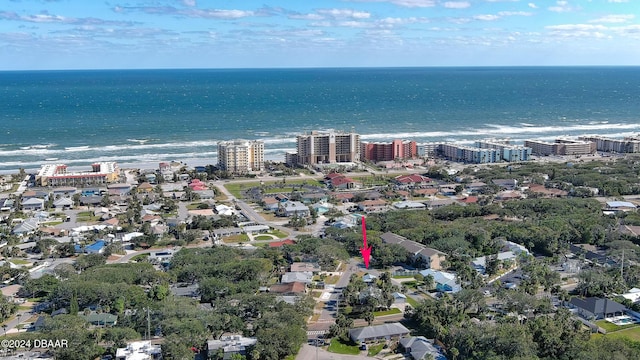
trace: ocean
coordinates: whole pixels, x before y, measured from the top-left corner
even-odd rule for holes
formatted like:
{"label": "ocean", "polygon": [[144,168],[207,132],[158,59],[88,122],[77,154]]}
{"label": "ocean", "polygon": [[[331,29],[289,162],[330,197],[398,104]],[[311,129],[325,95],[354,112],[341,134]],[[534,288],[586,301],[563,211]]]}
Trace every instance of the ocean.
{"label": "ocean", "polygon": [[363,141],[386,141],[398,138],[415,140],[419,142],[444,141],[467,143],[487,137],[508,138],[517,143],[530,138],[547,140],[566,135],[600,134],[618,137],[640,133],[640,67],[485,67],[481,68],[354,68],[332,69],[143,70],[23,71],[0,72],[0,172],[14,171],[20,168],[37,169],[45,162],[65,163],[71,166],[83,166],[95,161],[116,161],[122,165],[177,160],[192,165],[216,164],[216,142],[239,138],[264,140],[267,160],[283,161],[285,152],[295,150],[295,135],[313,130],[333,129],[359,132]]}

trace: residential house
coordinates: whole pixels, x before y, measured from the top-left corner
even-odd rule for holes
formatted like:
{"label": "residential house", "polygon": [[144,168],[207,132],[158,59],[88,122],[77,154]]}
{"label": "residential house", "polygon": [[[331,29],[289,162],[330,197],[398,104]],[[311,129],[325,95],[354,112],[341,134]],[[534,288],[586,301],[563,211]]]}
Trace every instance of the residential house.
{"label": "residential house", "polygon": [[378,277],[375,275],[368,273],[367,273],[362,276],[363,283],[364,282],[367,284],[371,284],[375,283]]}
{"label": "residential house", "polygon": [[388,232],[381,235],[382,241],[387,244],[396,244],[404,248],[411,256],[414,261],[420,260],[424,263],[425,267],[437,270],[441,269],[443,263],[446,258],[446,254],[437,250],[427,247],[414,241],[409,240],[405,237],[389,232]]}
{"label": "residential house", "polygon": [[448,198],[444,199],[436,198],[437,199],[433,199],[426,201],[425,200],[425,204],[429,210],[431,210],[439,208],[450,205],[456,203],[455,200]]}
{"label": "residential house", "polygon": [[349,336],[356,344],[378,341],[392,340],[401,338],[409,335],[410,331],[398,321],[393,323],[390,323],[353,329],[349,330]]}
{"label": "residential house", "polygon": [[275,284],[270,287],[268,292],[278,294],[284,296],[293,296],[304,295],[307,290],[306,284],[302,282],[293,281],[295,282]]}
{"label": "residential house", "polygon": [[322,202],[326,202],[328,199],[328,195],[325,193],[305,193],[301,195],[301,199],[303,203],[307,204],[309,203]]}
{"label": "residential house", "polygon": [[434,346],[432,342],[422,336],[416,337],[408,337],[400,339],[400,344],[405,351],[405,354],[410,355],[412,360],[423,360],[427,359],[438,360],[446,360],[446,358],[438,348]]}
{"label": "residential house", "polygon": [[358,204],[358,208],[362,211],[369,213],[370,212],[380,212],[384,211],[388,209],[387,204],[385,200],[377,199],[379,200],[366,200],[359,203]]}
{"label": "residential house", "polygon": [[432,180],[428,177],[417,174],[411,174],[407,175],[399,175],[394,178],[394,182],[398,187],[405,188],[410,188],[426,186],[430,184]]}
{"label": "residential house", "polygon": [[242,228],[237,227],[233,227],[231,228],[221,228],[213,230],[214,238],[219,239],[219,238],[229,236],[242,234],[243,232]]}
{"label": "residential house", "polygon": [[98,206],[102,203],[103,199],[103,195],[88,195],[86,196],[81,196],[80,199],[80,204],[86,206]]}
{"label": "residential house", "polygon": [[405,304],[407,301],[407,296],[399,292],[394,292],[392,295],[394,299],[394,304]]}
{"label": "residential house", "polygon": [[477,193],[484,190],[487,186],[487,184],[483,182],[472,182],[464,185],[467,192],[472,193]]}
{"label": "residential house", "polygon": [[294,245],[295,243],[296,242],[290,239],[285,239],[287,240],[271,242],[269,244],[270,249],[271,248],[279,248],[285,245]]}
{"label": "residential house", "polygon": [[68,186],[59,186],[61,187],[56,187],[52,189],[52,193],[55,197],[59,196],[66,197],[70,196],[76,193],[77,192],[77,188],[76,187]]}
{"label": "residential house", "polygon": [[77,314],[83,318],[92,325],[100,327],[108,327],[115,326],[117,323],[118,316],[113,314],[105,313],[99,313],[92,311],[87,315],[81,313]]}
{"label": "residential house", "polygon": [[39,220],[35,218],[30,218],[26,220],[18,224],[18,225],[13,228],[12,233],[18,235],[25,235],[36,231],[39,227]]}
{"label": "residential house", "polygon": [[441,271],[437,271],[432,269],[421,270],[420,273],[423,277],[431,276],[433,279],[436,286],[436,290],[440,292],[457,293],[462,289],[460,284],[458,283],[456,274]]}
{"label": "residential house", "polygon": [[331,193],[331,196],[335,198],[337,200],[343,203],[350,202],[354,199],[355,195],[352,193],[351,192],[337,193],[333,192],[335,193]]}
{"label": "residential house", "polygon": [[38,198],[32,197],[34,198],[23,199],[21,205],[23,210],[28,210],[32,211],[43,210],[45,201],[44,199]]}
{"label": "residential house", "polygon": [[512,190],[516,189],[518,185],[518,181],[515,179],[495,179],[491,181],[496,185],[507,190]]}
{"label": "residential house", "polygon": [[226,205],[220,204],[221,205],[216,205],[215,209],[218,215],[230,216],[237,215],[237,213],[235,209]]}
{"label": "residential house", "polygon": [[574,309],[580,316],[586,319],[603,319],[609,317],[624,315],[628,310],[625,306],[609,299],[594,297],[584,298],[574,297],[569,301],[570,307]]}
{"label": "residential house", "polygon": [[523,196],[521,192],[510,190],[505,190],[507,191],[498,192],[500,193],[496,194],[495,199],[497,201],[505,201],[519,199],[523,198]]}
{"label": "residential house", "polygon": [[125,348],[117,348],[115,360],[162,360],[162,351],[160,345],[154,345],[149,341],[138,341],[129,343]]}
{"label": "residential house", "polygon": [[137,189],[139,193],[149,193],[153,191],[154,187],[148,182],[143,182],[137,186]]}
{"label": "residential house", "polygon": [[535,184],[530,184],[528,190],[532,193],[537,194],[543,197],[547,198],[551,198],[566,197],[568,194],[568,192],[564,190],[552,188],[547,188],[543,185]]}
{"label": "residential house", "polygon": [[456,200],[463,205],[474,204],[478,202],[478,197],[476,196],[465,196]]}
{"label": "residential house", "polygon": [[321,271],[321,267],[317,263],[303,262],[295,262],[290,265],[290,272],[305,272],[318,273]]}
{"label": "residential house", "polygon": [[334,189],[352,189],[360,187],[360,183],[359,183],[348,177],[344,176],[340,177],[336,177],[331,180],[331,187]]}
{"label": "residential house", "polygon": [[292,217],[293,216],[302,217],[306,217],[310,215],[310,211],[307,205],[297,201],[288,201],[279,205],[276,213],[280,216]]}
{"label": "residential house", "polygon": [[262,225],[258,224],[256,225],[247,225],[242,227],[243,231],[248,234],[259,234],[268,232],[270,229],[270,227],[266,225]]}
{"label": "residential house", "polygon": [[104,248],[106,247],[106,242],[103,240],[97,240],[97,241],[90,245],[83,247],[79,245],[75,245],[76,252],[90,254],[100,254],[104,252]]}
{"label": "residential house", "polygon": [[607,211],[618,212],[623,212],[634,211],[638,208],[637,207],[636,205],[630,202],[626,201],[608,201],[606,204],[606,209]]}
{"label": "residential house", "polygon": [[424,203],[412,201],[402,201],[393,203],[393,207],[397,209],[422,210],[426,209],[426,205]]}
{"label": "residential house", "polygon": [[232,359],[233,355],[237,354],[243,356],[247,354],[247,349],[257,343],[257,338],[249,338],[239,335],[227,335],[225,336],[221,336],[220,339],[207,341],[207,355],[210,360],[217,357],[219,351],[223,351],[223,355],[222,359],[227,360]]}
{"label": "residential house", "polygon": [[263,205],[263,209],[267,211],[275,211],[279,208],[280,201],[275,198],[276,197],[269,196],[267,197],[262,198]]}
{"label": "residential house", "polygon": [[196,216],[213,217],[216,215],[213,209],[196,209],[192,210],[188,210],[188,215],[192,216]]}
{"label": "residential house", "polygon": [[118,183],[114,184],[110,184],[106,186],[110,195],[124,196],[130,194],[132,186],[130,184],[122,183]]}
{"label": "residential house", "polygon": [[215,194],[214,190],[206,189],[202,189],[204,190],[194,190],[194,194],[196,194],[199,198],[201,200],[207,200],[214,199],[215,195]]}
{"label": "residential house", "polygon": [[438,191],[438,189],[434,188],[426,188],[424,189],[413,189],[412,191],[414,195],[414,196],[421,197],[428,197],[436,195]]}
{"label": "residential house", "polygon": [[68,209],[72,208],[74,204],[72,199],[68,197],[61,197],[55,200],[54,199],[53,206],[57,209]]}
{"label": "residential house", "polygon": [[640,289],[635,287],[631,289],[626,293],[621,296],[629,300],[633,303],[640,301]]}

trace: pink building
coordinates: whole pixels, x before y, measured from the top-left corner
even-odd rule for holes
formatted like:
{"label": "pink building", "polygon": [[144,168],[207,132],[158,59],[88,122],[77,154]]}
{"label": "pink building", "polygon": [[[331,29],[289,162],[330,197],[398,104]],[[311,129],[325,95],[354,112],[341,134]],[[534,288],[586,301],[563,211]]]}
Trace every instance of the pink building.
{"label": "pink building", "polygon": [[418,157],[417,147],[417,143],[414,141],[396,139],[389,143],[362,143],[361,156],[361,160],[367,160],[376,162],[379,161],[392,161],[396,159],[413,159]]}

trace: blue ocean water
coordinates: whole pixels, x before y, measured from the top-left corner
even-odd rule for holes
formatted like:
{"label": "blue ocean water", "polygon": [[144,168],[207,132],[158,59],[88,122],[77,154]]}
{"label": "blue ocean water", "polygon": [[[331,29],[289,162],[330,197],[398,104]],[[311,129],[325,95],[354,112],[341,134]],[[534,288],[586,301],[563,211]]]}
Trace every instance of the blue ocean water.
{"label": "blue ocean water", "polygon": [[561,135],[601,134],[615,136],[640,133],[640,67],[488,67],[484,68],[374,68],[318,69],[172,70],[19,71],[0,73],[0,170],[33,169],[48,161],[84,165],[94,161],[117,161],[123,164],[177,160],[203,164],[215,162],[217,141],[237,138],[264,139],[268,159],[281,160],[285,151],[294,150],[296,133],[321,129],[356,130],[364,141],[380,141],[396,138],[413,139],[419,142],[442,141],[471,142],[476,139],[490,137],[510,138],[516,142],[531,138],[551,139]]}

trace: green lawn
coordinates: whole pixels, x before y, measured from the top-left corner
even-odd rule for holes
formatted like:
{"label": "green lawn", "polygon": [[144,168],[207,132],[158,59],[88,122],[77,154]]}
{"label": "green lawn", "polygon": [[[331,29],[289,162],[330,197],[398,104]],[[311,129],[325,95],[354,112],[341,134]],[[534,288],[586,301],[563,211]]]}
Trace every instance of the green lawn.
{"label": "green lawn", "polygon": [[[264,182],[264,186],[268,186],[271,188],[265,188],[264,193],[270,194],[271,193],[289,193],[294,190],[291,185],[298,185],[303,184],[314,186],[323,186],[319,181],[311,179],[298,179],[294,180],[284,179],[282,180],[270,181]],[[260,182],[250,182],[246,183],[228,183],[224,185],[227,190],[237,198],[242,198],[241,192],[248,189],[261,186]],[[271,187],[270,186],[278,184],[280,186]],[[299,190],[299,188],[295,189]]]}
{"label": "green lawn", "polygon": [[353,355],[358,355],[360,352],[358,345],[352,342],[344,343],[341,339],[334,338],[331,342],[327,350],[327,351],[340,354]]}
{"label": "green lawn", "polygon": [[82,211],[77,213],[77,217],[89,217],[93,215],[93,212],[89,211]]}
{"label": "green lawn", "polygon": [[379,344],[378,344],[370,346],[368,352],[368,356],[372,356],[370,357],[377,355],[383,349],[385,344],[383,343]]}
{"label": "green lawn", "polygon": [[373,313],[375,317],[376,316],[383,316],[388,315],[399,314],[402,312],[397,308],[391,308],[391,309],[384,311],[378,311]]}
{"label": "green lawn", "polygon": [[241,234],[237,235],[232,235],[224,238],[223,241],[226,243],[232,243],[249,242],[250,239],[249,238],[247,234]]}
{"label": "green lawn", "polygon": [[187,205],[186,208],[189,210],[197,210],[199,205],[201,205],[204,203],[197,202],[196,203],[192,203]]}
{"label": "green lawn", "polygon": [[280,239],[288,237],[288,234],[282,231],[277,229],[274,229],[270,231],[269,234],[273,235],[279,238]]}
{"label": "green lawn", "polygon": [[635,325],[635,327],[609,333],[603,336],[614,338],[623,338],[634,341],[640,342],[640,326]]}
{"label": "green lawn", "polygon": [[407,297],[407,303],[409,303],[414,309],[418,307],[419,303],[419,302],[412,298],[408,296]]}
{"label": "green lawn", "polygon": [[144,261],[151,255],[148,253],[143,253],[135,256],[130,259],[132,261],[138,262],[140,261]]}
{"label": "green lawn", "polygon": [[16,265],[25,265],[30,263],[31,262],[21,259],[11,259],[10,262]]}
{"label": "green lawn", "polygon": [[393,276],[392,277],[392,278],[397,279],[403,279],[414,278],[414,275],[395,275]]}
{"label": "green lawn", "polygon": [[273,239],[272,236],[266,235],[259,235],[254,237],[255,240],[271,240]]}
{"label": "green lawn", "polygon": [[639,327],[638,324],[631,324],[620,326],[614,324],[606,320],[599,320],[595,322],[595,324],[604,329],[609,333],[612,332],[630,328]]}

